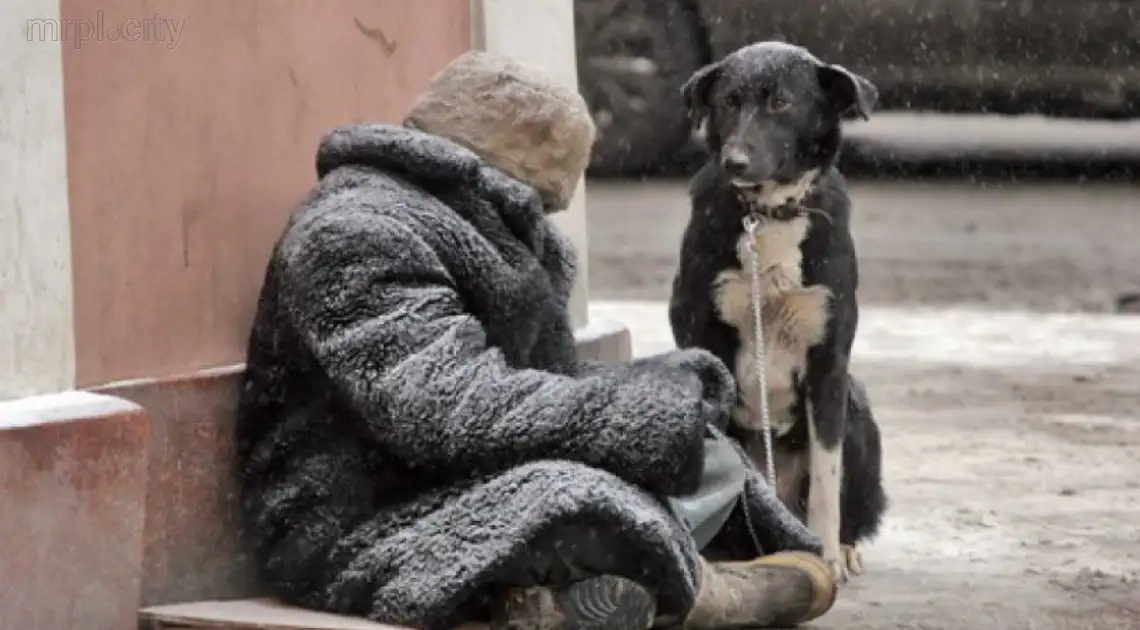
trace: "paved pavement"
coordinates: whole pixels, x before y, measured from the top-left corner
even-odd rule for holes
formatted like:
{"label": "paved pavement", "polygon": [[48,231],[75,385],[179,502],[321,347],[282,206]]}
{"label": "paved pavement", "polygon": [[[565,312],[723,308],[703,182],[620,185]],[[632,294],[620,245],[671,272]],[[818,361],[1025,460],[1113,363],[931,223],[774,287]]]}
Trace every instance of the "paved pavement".
{"label": "paved pavement", "polygon": [[[884,436],[886,485],[893,504],[883,534],[864,551],[868,571],[847,586],[836,609],[812,626],[840,630],[964,629],[977,630],[1140,629],[1140,336],[1140,317],[1112,315],[1114,294],[1140,287],[1140,200],[1129,187],[957,183],[855,184],[856,236],[862,257],[862,319],[852,368],[867,383]],[[638,355],[671,347],[665,304],[686,208],[683,184],[591,184],[589,190],[591,231],[590,278],[593,317],[617,319],[630,326]]]}

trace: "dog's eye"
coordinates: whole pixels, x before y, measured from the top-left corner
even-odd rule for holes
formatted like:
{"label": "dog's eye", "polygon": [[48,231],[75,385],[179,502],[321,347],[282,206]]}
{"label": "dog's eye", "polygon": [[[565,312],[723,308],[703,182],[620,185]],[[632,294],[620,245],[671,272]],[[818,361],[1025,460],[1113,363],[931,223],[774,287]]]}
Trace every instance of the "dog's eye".
{"label": "dog's eye", "polygon": [[774,113],[780,113],[789,109],[792,104],[791,99],[785,95],[778,93],[774,93],[768,98],[769,109]]}

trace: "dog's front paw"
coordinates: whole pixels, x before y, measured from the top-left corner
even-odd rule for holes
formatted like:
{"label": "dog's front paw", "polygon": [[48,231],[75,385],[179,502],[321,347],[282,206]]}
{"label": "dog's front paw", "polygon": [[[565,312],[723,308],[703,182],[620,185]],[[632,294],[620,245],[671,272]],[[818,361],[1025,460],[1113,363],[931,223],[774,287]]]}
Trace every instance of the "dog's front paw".
{"label": "dog's front paw", "polygon": [[841,555],[849,575],[854,576],[862,575],[864,568],[862,554],[856,546],[852,545],[841,545]]}
{"label": "dog's front paw", "polygon": [[750,279],[741,270],[729,269],[718,274],[711,289],[713,301],[718,315],[722,321],[738,328],[749,325],[752,318],[751,310],[752,296]]}
{"label": "dog's front paw", "polygon": [[862,553],[853,545],[839,545],[838,550],[831,553],[825,551],[824,558],[833,578],[840,584],[847,583],[851,577],[860,575],[863,571]]}
{"label": "dog's front paw", "polygon": [[825,552],[823,559],[827,566],[833,580],[842,585],[848,582],[850,575],[843,553],[829,554]]}
{"label": "dog's front paw", "polygon": [[776,333],[789,340],[792,345],[805,349],[821,343],[826,335],[826,327],[830,315],[829,311],[831,292],[825,285],[813,285],[808,287],[787,290],[765,304],[765,319],[771,321]]}

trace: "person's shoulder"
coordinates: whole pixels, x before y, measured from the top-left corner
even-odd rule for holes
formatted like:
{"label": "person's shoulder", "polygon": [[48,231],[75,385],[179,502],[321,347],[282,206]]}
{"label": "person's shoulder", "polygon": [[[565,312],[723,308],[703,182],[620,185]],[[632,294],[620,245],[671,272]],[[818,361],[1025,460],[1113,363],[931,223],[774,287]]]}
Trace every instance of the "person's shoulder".
{"label": "person's shoulder", "polygon": [[439,214],[447,209],[437,198],[398,177],[377,169],[341,168],[322,179],[292,214],[285,238],[302,239],[330,239],[341,245],[352,245],[350,236],[369,234],[373,239],[394,230],[399,232],[423,230],[429,222],[422,220],[426,216]]}

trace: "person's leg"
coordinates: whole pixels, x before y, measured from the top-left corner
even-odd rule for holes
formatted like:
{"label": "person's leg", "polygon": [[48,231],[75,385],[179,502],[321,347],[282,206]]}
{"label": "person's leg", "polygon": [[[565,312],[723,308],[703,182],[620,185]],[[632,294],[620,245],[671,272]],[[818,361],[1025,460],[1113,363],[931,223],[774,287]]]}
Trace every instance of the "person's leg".
{"label": "person's leg", "polygon": [[[640,565],[629,549],[613,543],[613,539],[593,526],[573,525],[556,529],[532,544],[530,557],[504,570],[502,580],[514,587],[497,613],[497,628],[517,630],[576,628],[645,629],[653,619],[655,596],[639,585],[639,580],[650,576],[611,577],[616,567],[636,567]],[[699,549],[708,544],[725,523],[740,499],[745,484],[745,469],[738,452],[725,438],[713,436],[705,440],[705,463],[700,490],[690,496],[664,498],[665,502],[679,521],[687,525]],[[629,611],[618,619],[612,618],[621,610]],[[593,618],[605,614],[605,619]]]}
{"label": "person's leg", "polygon": [[[511,587],[496,608],[492,623],[493,630],[645,630],[653,626],[677,626],[679,618],[654,618],[656,595],[644,586],[649,576],[620,577],[612,574],[616,567],[636,566],[627,549],[613,544],[614,538],[595,528],[587,526],[566,526],[537,541],[529,557],[503,569],[502,580]],[[680,625],[689,630],[718,630],[789,627],[815,619],[829,611],[835,601],[837,586],[822,559],[810,553],[782,552],[743,562],[711,562],[699,559],[697,600]]]}
{"label": "person's leg", "polygon": [[780,552],[744,562],[701,562],[698,596],[683,625],[687,630],[732,630],[748,628],[781,628],[790,627],[816,619],[831,609],[837,597],[837,585],[827,566],[819,556],[804,552]]}
{"label": "person's leg", "polygon": [[675,515],[687,525],[697,544],[698,549],[703,550],[727,522],[734,509],[738,506],[744,490],[746,478],[746,468],[739,451],[723,436],[715,435],[705,439],[705,458],[701,484],[696,493],[683,497],[668,497],[667,502]]}
{"label": "person's leg", "polygon": [[[711,562],[701,558],[698,597],[683,626],[693,630],[718,630],[736,628],[759,628],[792,626],[817,618],[829,610],[835,601],[838,588],[820,557],[807,553],[785,552],[764,556],[748,562]],[[706,439],[704,473],[701,486],[695,494],[685,497],[669,497],[668,502],[676,515],[688,525],[699,549],[704,550],[725,525],[741,501],[746,479],[746,465],[739,450],[723,436],[717,435]]]}
{"label": "person's leg", "polygon": [[[511,587],[497,609],[492,626],[493,630],[645,630],[653,625],[657,595],[642,585],[652,583],[651,577],[629,569],[641,566],[632,550],[618,543],[614,535],[599,528],[585,524],[559,527],[534,542],[527,557],[521,558],[501,572],[501,583]],[[821,559],[809,553],[787,552],[764,556],[748,562],[711,562],[699,558],[696,601],[684,620],[659,618],[657,625],[682,625],[693,630],[786,627],[817,618],[831,608],[838,590]],[[706,444],[706,469],[701,488],[693,496],[665,499],[678,519],[688,524],[701,548],[718,532],[739,501],[744,482],[743,462],[733,445],[711,437]]]}

